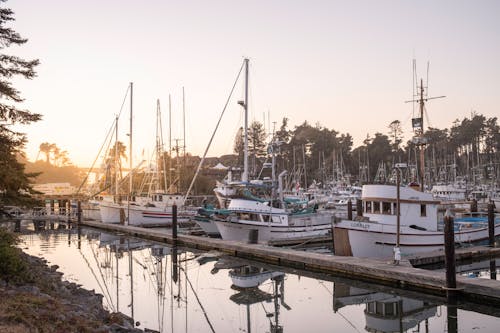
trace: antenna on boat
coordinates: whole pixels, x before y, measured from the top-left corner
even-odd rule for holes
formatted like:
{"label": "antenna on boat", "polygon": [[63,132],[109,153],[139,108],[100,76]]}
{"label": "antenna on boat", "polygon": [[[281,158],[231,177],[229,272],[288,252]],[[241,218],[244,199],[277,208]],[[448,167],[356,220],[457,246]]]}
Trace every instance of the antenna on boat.
{"label": "antenna on boat", "polygon": [[[425,128],[424,125],[424,119],[425,103],[429,100],[443,98],[447,96],[428,97],[427,93],[428,87],[424,87],[423,83],[423,79],[420,79],[420,86],[416,86],[418,92],[418,96],[414,96],[413,100],[405,101],[405,103],[414,103],[418,102],[419,106],[419,117],[413,118],[412,121],[412,125],[415,135],[412,140],[415,145],[419,147],[420,153],[420,189],[423,193],[424,189],[425,167],[424,159],[425,157],[425,147],[427,144],[427,138],[424,137]],[[416,65],[414,60],[414,71]],[[428,79],[428,73],[427,75],[427,81]],[[416,77],[416,74],[413,76]]]}

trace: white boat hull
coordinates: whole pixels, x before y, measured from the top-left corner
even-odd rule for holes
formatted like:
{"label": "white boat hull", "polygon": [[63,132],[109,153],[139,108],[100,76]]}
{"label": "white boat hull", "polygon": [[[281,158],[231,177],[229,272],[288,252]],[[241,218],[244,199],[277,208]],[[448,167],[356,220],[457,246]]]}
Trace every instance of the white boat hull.
{"label": "white boat hull", "polygon": [[104,202],[104,201],[100,203],[99,208],[101,221],[104,223],[123,223],[127,216],[127,211],[124,205],[112,202]]}
{"label": "white boat hull", "polygon": [[246,241],[250,239],[250,234],[251,230],[258,230],[258,242],[267,242],[271,240],[278,240],[298,238],[312,238],[327,235],[331,230],[331,224],[326,224],[294,227],[290,226],[275,226],[252,224],[236,222],[216,221],[215,222],[222,238],[225,240]]}
{"label": "white boat hull", "polygon": [[[136,226],[171,226],[173,221],[172,208],[171,206],[163,208],[159,207],[152,207],[138,206],[132,205],[128,208],[130,213],[129,225]],[[193,212],[182,209],[178,209],[177,222],[187,222],[194,216]]]}
{"label": "white boat hull", "polygon": [[[367,257],[390,258],[394,257],[393,251],[396,244],[396,226],[385,224],[368,222],[342,221],[334,226],[335,243],[343,242],[341,244],[335,244],[335,251],[340,252],[339,249],[346,249],[352,253],[337,253],[341,255],[351,255],[357,257]],[[424,252],[435,251],[444,249],[444,233],[439,231],[432,232],[410,228],[402,225],[400,235],[400,249],[402,257]],[[471,243],[483,241],[488,239],[488,228],[471,228],[464,230],[455,232],[455,243]],[[495,225],[495,236],[500,235],[500,224]]]}
{"label": "white boat hull", "polygon": [[205,219],[201,220],[199,219],[194,220],[197,224],[204,232],[206,234],[209,236],[216,236],[220,235],[220,233],[216,224],[213,220]]}

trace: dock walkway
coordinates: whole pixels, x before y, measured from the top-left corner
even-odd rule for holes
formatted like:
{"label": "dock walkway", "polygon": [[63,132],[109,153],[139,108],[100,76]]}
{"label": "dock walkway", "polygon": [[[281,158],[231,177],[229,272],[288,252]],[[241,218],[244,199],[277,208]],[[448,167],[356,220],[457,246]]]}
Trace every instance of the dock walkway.
{"label": "dock walkway", "polygon": [[[178,234],[177,245],[202,250],[216,250],[234,256],[287,267],[297,268],[320,273],[327,273],[368,282],[412,290],[439,296],[446,296],[446,279],[445,272],[431,271],[413,267],[409,264],[394,265],[391,261],[373,259],[338,256],[300,251],[284,248],[278,248],[260,244],[247,244],[239,242],[195,236]],[[500,306],[500,281],[494,280],[467,278],[457,275],[457,287],[462,298],[469,301],[482,302]],[[170,244],[174,241],[171,232],[128,226],[90,221],[83,221],[80,225],[127,234],[132,236]]]}

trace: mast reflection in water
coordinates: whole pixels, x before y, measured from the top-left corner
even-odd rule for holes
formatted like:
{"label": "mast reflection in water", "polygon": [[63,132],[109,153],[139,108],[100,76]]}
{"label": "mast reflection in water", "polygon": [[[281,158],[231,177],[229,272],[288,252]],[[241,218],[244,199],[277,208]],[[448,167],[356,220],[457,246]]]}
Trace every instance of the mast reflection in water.
{"label": "mast reflection in water", "polygon": [[21,230],[23,242],[21,246],[25,252],[47,259],[50,264],[58,264],[66,279],[103,294],[103,303],[111,311],[119,311],[133,318],[139,328],[147,328],[164,332],[389,332],[445,332],[451,329],[463,332],[496,332],[500,322],[498,309],[476,304],[459,304],[448,311],[444,300],[392,289],[324,275],[319,278],[311,273],[263,265],[210,252],[198,253],[191,249],[176,248],[132,238],[104,233],[89,229],[66,228],[57,224],[34,227],[32,223],[22,222]]}

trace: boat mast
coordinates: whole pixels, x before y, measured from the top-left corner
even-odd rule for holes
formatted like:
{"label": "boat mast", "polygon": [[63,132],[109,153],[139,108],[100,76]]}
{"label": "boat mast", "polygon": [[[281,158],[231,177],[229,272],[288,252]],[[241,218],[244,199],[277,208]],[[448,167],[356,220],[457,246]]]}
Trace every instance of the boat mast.
{"label": "boat mast", "polygon": [[423,80],[421,79],[420,93],[420,97],[419,104],[421,124],[420,139],[420,145],[419,143],[420,149],[420,191],[424,192],[425,170],[425,148],[424,148],[426,144],[424,137],[424,102],[423,95],[424,89],[423,84]]}
{"label": "boat mast", "polygon": [[[133,82],[130,82],[130,122],[129,143],[129,196],[133,195],[132,194],[133,184],[133,173],[132,169],[133,169],[132,148],[132,138],[133,138],[132,134],[133,126],[132,128],[133,118]],[[129,200],[130,202],[130,197]]]}
{"label": "boat mast", "polygon": [[420,189],[423,193],[424,189],[425,169],[425,148],[423,148],[427,145],[427,141],[424,135],[424,116],[425,104],[428,100],[433,99],[443,98],[447,96],[430,97],[424,96],[424,92],[423,79],[420,79],[420,86],[417,86],[420,90],[419,98],[404,102],[407,103],[412,102],[410,103],[419,102],[419,118],[412,118],[412,126],[415,131],[416,135],[412,140],[415,145],[419,147],[420,151]]}
{"label": "boat mast", "polygon": [[169,189],[172,185],[172,171],[171,173],[172,165],[172,142],[171,133],[172,135],[171,122],[172,118],[171,117],[171,96],[169,93],[169,161],[170,159],[169,165],[169,169],[168,173],[169,177]]}
{"label": "boat mast", "polygon": [[115,184],[114,193],[115,197],[115,201],[119,201],[118,198],[118,188],[119,184],[118,177],[118,114],[115,119],[115,143],[114,162]]}
{"label": "boat mast", "polygon": [[245,113],[244,124],[244,169],[242,177],[243,182],[248,182],[248,89],[249,67],[249,59],[245,57],[244,63],[245,61],[245,99],[243,105]]}

